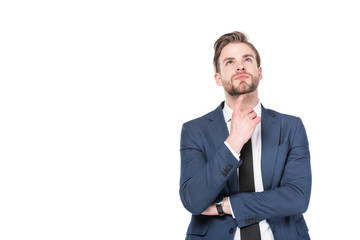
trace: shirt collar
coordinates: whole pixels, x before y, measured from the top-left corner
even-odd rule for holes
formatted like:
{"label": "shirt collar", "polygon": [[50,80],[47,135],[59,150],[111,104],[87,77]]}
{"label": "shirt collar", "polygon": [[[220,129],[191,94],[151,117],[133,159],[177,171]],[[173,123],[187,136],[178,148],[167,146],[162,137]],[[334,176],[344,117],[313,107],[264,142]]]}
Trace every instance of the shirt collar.
{"label": "shirt collar", "polygon": [[[227,104],[225,100],[225,102],[223,110],[224,117],[226,122],[229,122],[231,120],[233,111]],[[257,116],[260,116],[261,118],[261,104],[259,99],[258,102],[256,106],[254,108],[255,113],[256,111]]]}

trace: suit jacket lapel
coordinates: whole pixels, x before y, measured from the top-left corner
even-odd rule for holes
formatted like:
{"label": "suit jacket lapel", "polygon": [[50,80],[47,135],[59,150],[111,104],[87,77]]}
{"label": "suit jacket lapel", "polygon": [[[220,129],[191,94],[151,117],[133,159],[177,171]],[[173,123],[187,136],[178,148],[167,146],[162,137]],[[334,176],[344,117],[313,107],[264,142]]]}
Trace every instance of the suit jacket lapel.
{"label": "suit jacket lapel", "polygon": [[214,111],[210,113],[208,118],[210,122],[209,123],[208,128],[210,135],[211,133],[211,138],[215,146],[217,147],[225,141],[229,134],[224,118],[223,111],[222,112],[224,102],[222,102]]}
{"label": "suit jacket lapel", "polygon": [[262,106],[261,125],[262,150],[261,159],[261,164],[262,178],[264,189],[265,190],[271,189],[273,175],[274,173],[274,168],[276,163],[277,151],[279,143],[280,137],[280,120],[278,115],[274,112],[266,109]]}
{"label": "suit jacket lapel", "polygon": [[[208,130],[211,134],[211,138],[214,145],[217,148],[222,145],[229,135],[229,132],[224,118],[223,111],[222,111],[225,103],[223,102],[222,102],[217,109],[210,113],[208,118],[209,120]],[[238,190],[238,181],[237,174],[234,174],[229,178],[228,183],[228,187],[230,192],[237,192]]]}

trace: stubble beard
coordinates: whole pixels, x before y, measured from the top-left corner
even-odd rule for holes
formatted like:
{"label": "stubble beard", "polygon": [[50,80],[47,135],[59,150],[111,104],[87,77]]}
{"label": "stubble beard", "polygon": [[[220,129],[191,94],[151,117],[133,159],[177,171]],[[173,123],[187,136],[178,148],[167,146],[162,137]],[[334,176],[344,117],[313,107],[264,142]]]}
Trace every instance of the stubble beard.
{"label": "stubble beard", "polygon": [[231,79],[231,81],[224,83],[223,81],[223,85],[225,90],[229,95],[233,97],[237,97],[243,94],[245,94],[253,92],[257,89],[259,81],[259,77],[254,77],[251,75],[249,75],[251,81],[250,83],[244,82],[240,82],[238,86],[235,87],[233,83],[234,81],[235,76],[234,75]]}

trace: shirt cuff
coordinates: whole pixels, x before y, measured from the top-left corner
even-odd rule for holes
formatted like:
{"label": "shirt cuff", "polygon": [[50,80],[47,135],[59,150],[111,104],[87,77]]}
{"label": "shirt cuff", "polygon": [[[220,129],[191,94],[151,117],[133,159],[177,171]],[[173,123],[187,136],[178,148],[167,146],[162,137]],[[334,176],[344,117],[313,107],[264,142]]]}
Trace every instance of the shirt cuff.
{"label": "shirt cuff", "polygon": [[232,217],[235,219],[235,216],[233,212],[231,202],[230,197],[228,197],[229,204]]}
{"label": "shirt cuff", "polygon": [[236,159],[239,161],[240,159],[240,155],[236,153],[226,141],[224,143],[228,148]]}

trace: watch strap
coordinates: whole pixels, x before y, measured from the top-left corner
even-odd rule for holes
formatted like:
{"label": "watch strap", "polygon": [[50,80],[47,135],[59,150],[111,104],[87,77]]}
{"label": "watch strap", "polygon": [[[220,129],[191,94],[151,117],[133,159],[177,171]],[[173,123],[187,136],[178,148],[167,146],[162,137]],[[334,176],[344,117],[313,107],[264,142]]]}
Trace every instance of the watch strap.
{"label": "watch strap", "polygon": [[224,210],[223,212],[222,203],[224,202],[219,202],[221,203],[216,203],[215,206],[219,215],[220,216],[221,216],[225,215]]}
{"label": "watch strap", "polygon": [[226,215],[225,214],[225,212],[223,210],[223,203],[225,198],[223,196],[219,196],[215,201],[213,204],[214,204],[216,208],[219,215],[220,216]]}

